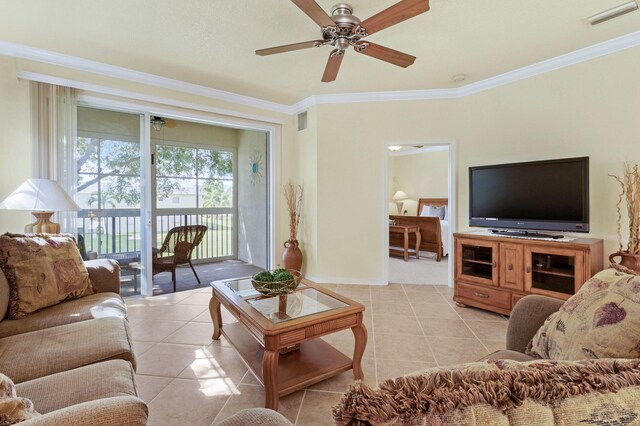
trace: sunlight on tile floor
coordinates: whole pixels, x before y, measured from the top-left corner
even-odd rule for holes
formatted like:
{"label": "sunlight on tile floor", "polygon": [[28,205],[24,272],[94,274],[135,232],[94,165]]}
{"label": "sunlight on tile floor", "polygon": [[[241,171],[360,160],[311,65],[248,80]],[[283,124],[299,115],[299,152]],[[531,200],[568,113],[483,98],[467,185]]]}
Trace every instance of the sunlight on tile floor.
{"label": "sunlight on tile floor", "polygon": [[[140,395],[149,405],[149,425],[209,425],[220,421],[244,408],[264,406],[264,390],[224,339],[211,341],[212,324],[208,309],[211,292],[210,287],[193,290],[149,298],[135,297],[126,298],[138,364],[136,380]],[[365,382],[373,386],[388,378],[431,367],[473,361],[504,347],[507,324],[507,317],[476,309],[456,307],[452,300],[452,290],[444,286],[422,285],[393,285],[387,286],[329,285],[328,288],[364,304],[366,308],[364,323],[368,331],[368,341],[363,360]],[[339,402],[341,395],[354,380],[350,371],[280,399],[279,411],[296,425],[331,425],[331,407]],[[349,356],[353,353],[353,335],[349,329],[323,338]],[[236,321],[223,307],[223,322]]]}

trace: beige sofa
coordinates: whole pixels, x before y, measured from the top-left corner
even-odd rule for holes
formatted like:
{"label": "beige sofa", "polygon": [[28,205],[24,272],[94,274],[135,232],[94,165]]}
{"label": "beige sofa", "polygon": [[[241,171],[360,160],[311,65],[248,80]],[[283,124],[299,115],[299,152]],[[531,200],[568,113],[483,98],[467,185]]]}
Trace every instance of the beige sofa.
{"label": "beige sofa", "polygon": [[[135,360],[130,330],[126,317],[126,307],[120,295],[120,268],[114,260],[102,259],[89,261],[85,263],[95,290],[94,294],[45,308],[19,320],[4,319],[0,321],[0,371],[15,382],[18,396],[30,399],[41,416],[24,422],[23,425],[146,425],[148,411],[146,405],[137,395],[134,376]],[[7,279],[0,270],[0,312],[5,312],[9,296]]]}

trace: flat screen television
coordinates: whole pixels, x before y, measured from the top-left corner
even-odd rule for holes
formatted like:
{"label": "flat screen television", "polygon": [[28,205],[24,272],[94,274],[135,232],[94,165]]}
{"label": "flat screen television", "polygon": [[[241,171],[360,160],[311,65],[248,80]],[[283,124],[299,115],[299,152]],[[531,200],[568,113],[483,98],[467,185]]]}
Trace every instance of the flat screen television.
{"label": "flat screen television", "polygon": [[583,232],[589,232],[589,157],[572,158],[474,167],[469,168],[469,187],[470,194],[469,225],[474,226],[502,229]]}

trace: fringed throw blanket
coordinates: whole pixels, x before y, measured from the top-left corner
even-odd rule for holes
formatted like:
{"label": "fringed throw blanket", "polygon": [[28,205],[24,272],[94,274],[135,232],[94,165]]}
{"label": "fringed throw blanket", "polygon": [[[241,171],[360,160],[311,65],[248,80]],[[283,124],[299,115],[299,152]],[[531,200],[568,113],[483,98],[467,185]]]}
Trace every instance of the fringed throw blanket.
{"label": "fringed throw blanket", "polygon": [[567,361],[539,360],[523,363],[506,360],[492,360],[448,368],[435,368],[413,375],[387,380],[375,390],[361,382],[352,386],[333,410],[334,421],[338,425],[478,425],[596,425],[619,426],[640,425],[640,360],[602,359],[601,360]]}

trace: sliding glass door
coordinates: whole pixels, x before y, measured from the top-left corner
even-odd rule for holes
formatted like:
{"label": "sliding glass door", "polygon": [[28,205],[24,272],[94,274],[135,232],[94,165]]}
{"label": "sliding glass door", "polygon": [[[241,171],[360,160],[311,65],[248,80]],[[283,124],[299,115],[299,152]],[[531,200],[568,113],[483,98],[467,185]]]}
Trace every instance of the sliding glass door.
{"label": "sliding glass door", "polygon": [[230,148],[175,145],[175,141],[155,144],[155,209],[156,245],[160,247],[169,230],[177,226],[201,224],[207,226],[207,231],[202,242],[193,254],[193,259],[207,262],[236,258],[236,197],[234,172],[235,168],[235,150]]}
{"label": "sliding glass door", "polygon": [[141,214],[143,203],[141,184],[141,132],[143,116],[139,114],[132,114],[85,107],[78,107],[78,129],[76,147],[76,174],[77,178],[76,201],[81,208],[77,215],[76,227],[81,249],[86,259],[103,258],[116,259],[120,264],[122,271],[122,295],[140,294],[141,286],[140,274],[142,270],[141,255],[143,230],[141,226]]}

